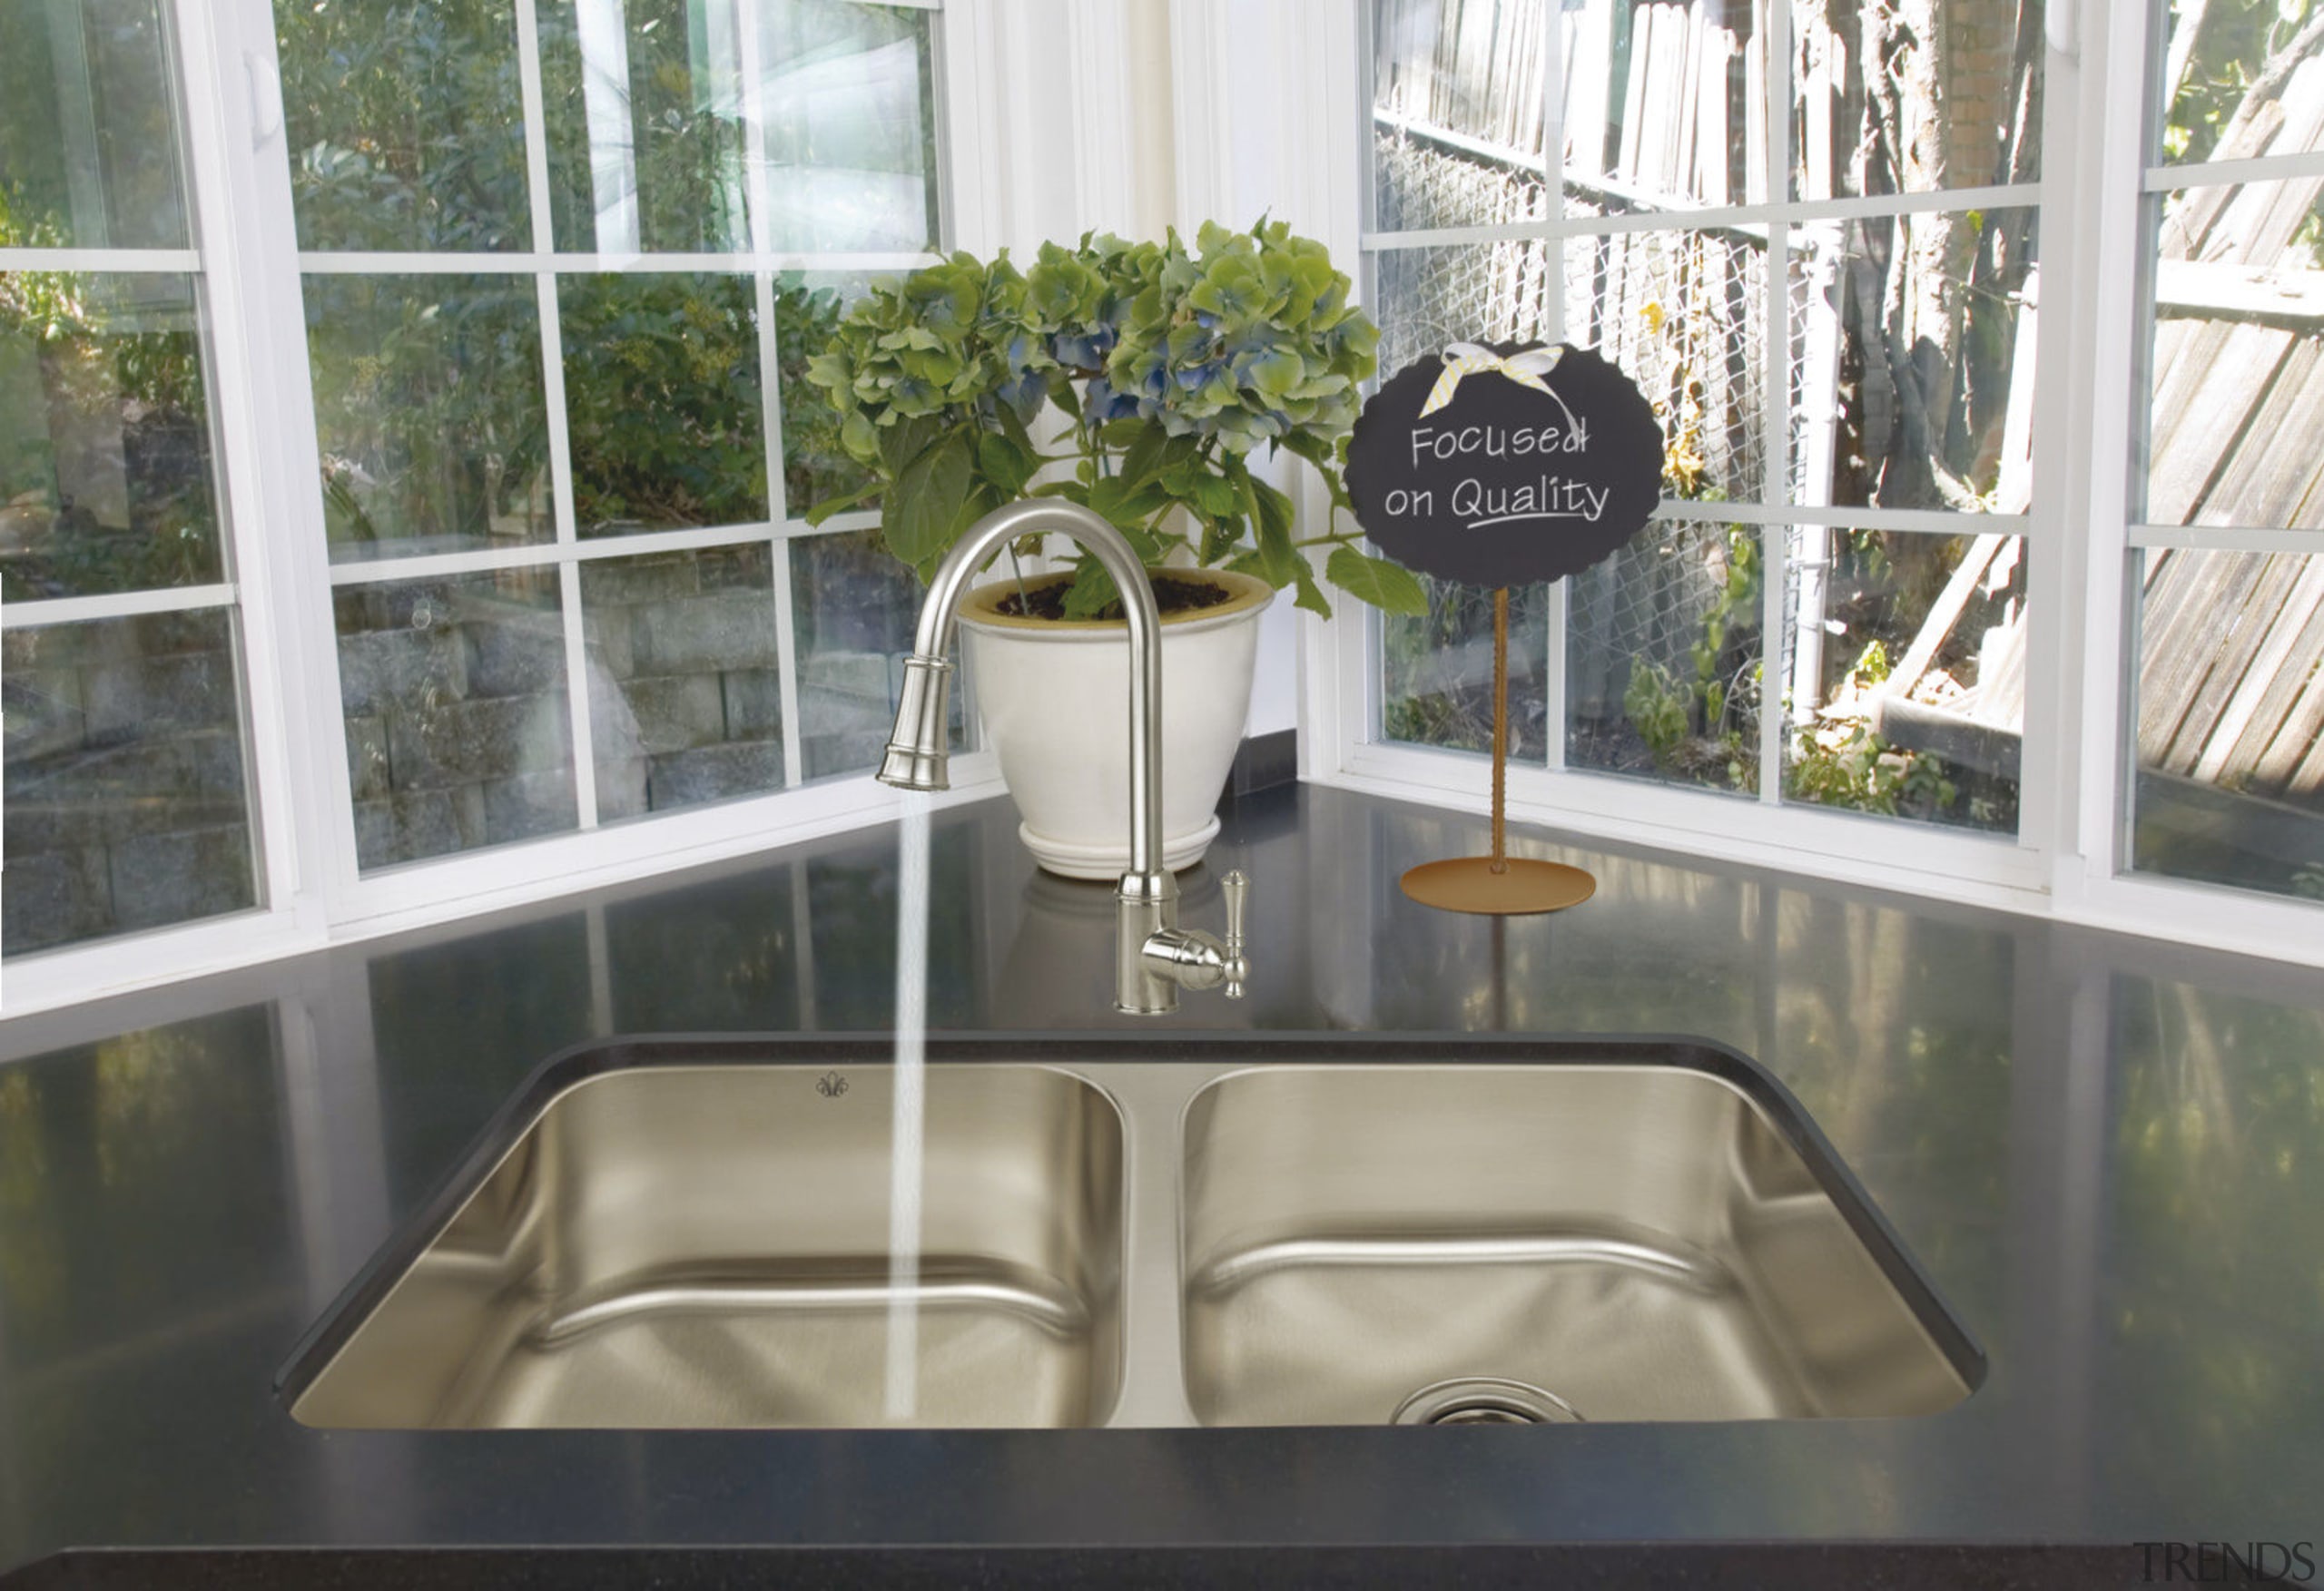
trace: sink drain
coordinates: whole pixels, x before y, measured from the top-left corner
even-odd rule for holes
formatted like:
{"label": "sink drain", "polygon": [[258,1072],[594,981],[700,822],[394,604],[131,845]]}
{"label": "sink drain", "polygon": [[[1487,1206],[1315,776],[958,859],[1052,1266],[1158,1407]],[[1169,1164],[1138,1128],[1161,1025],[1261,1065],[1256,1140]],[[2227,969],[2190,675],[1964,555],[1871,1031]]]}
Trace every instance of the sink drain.
{"label": "sink drain", "polygon": [[1392,1423],[1404,1425],[1550,1424],[1583,1422],[1584,1417],[1564,1399],[1535,1385],[1503,1378],[1471,1377],[1439,1381],[1415,1391],[1402,1402],[1392,1416]]}

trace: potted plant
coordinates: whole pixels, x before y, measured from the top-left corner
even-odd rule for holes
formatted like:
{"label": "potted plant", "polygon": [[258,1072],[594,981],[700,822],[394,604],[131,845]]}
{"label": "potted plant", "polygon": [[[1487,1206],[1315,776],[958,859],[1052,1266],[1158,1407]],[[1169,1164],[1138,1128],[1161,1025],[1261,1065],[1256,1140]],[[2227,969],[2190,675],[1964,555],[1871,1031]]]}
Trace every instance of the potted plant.
{"label": "potted plant", "polygon": [[[1322,578],[1392,612],[1424,612],[1423,588],[1401,567],[1362,553],[1340,478],[1345,447],[1379,336],[1321,245],[1265,221],[1246,232],[1205,224],[1190,251],[1173,231],[1160,244],[1086,234],[1077,247],[1044,244],[1030,270],[963,254],[876,287],[852,307],[807,376],[832,398],[843,447],[872,477],[855,493],[816,505],[813,522],[878,494],[885,547],[926,579],[960,535],[989,511],[1022,496],[1058,496],[1088,506],[1124,531],[1152,572],[1163,619],[1166,865],[1192,866],[1217,830],[1213,809],[1247,717],[1259,614],[1286,587],[1301,608],[1331,615],[1310,555],[1327,548]],[[1018,547],[995,581],[970,591],[960,616],[980,713],[1041,865],[1073,877],[1112,877],[1126,852],[1128,647],[1118,594],[1093,556],[1049,575],[1025,575]],[[1253,451],[1288,452],[1318,471],[1334,506],[1326,525],[1303,535],[1291,498],[1250,466]]]}

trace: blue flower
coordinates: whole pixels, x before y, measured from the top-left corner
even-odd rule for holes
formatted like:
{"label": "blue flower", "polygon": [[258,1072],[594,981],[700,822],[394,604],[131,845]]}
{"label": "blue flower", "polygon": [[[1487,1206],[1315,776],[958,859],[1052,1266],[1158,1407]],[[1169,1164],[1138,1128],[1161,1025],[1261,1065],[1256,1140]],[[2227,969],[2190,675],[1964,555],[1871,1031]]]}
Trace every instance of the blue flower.
{"label": "blue flower", "polygon": [[1047,399],[1047,381],[1039,372],[1026,371],[1012,380],[1002,385],[997,391],[998,398],[1016,412],[1019,419],[1029,424]]}
{"label": "blue flower", "polygon": [[1053,335],[1051,341],[1052,353],[1058,363],[1072,368],[1091,369],[1101,368],[1118,338],[1118,329],[1106,323],[1073,331],[1061,331]]}
{"label": "blue flower", "polygon": [[1098,424],[1138,414],[1139,405],[1135,395],[1118,391],[1104,376],[1090,378],[1084,401],[1084,416],[1086,423]]}

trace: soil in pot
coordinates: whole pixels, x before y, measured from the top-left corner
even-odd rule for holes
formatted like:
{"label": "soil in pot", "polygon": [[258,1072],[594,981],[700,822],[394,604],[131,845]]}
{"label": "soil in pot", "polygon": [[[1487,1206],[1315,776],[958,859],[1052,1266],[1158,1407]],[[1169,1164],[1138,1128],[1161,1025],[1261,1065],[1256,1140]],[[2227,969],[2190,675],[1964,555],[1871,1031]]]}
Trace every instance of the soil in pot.
{"label": "soil in pot", "polygon": [[[1233,601],[1235,593],[1204,581],[1174,578],[1165,575],[1150,579],[1157,608],[1162,615],[1206,609]],[[1046,583],[1005,595],[992,606],[1002,616],[1064,620],[1064,600],[1070,582]],[[1098,621],[1120,620],[1124,615],[1123,604],[1118,598],[1092,616]]]}

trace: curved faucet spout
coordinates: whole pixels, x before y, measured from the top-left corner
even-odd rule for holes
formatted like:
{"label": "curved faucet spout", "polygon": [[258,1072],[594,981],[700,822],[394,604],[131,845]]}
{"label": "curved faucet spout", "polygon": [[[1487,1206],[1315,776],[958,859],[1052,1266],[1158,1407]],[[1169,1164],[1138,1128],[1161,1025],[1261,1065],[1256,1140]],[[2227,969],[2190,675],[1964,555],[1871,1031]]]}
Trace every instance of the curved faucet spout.
{"label": "curved faucet spout", "polygon": [[1121,888],[1124,895],[1175,896],[1174,882],[1162,866],[1161,678],[1158,613],[1146,571],[1134,547],[1118,528],[1088,507],[1057,499],[1031,499],[1010,504],[983,517],[962,536],[934,572],[917,625],[913,655],[907,659],[896,726],[879,774],[882,781],[906,789],[946,789],[948,657],[957,627],[957,609],[969,582],[1000,547],[1020,537],[1047,534],[1065,535],[1094,555],[1111,575],[1121,595],[1128,622],[1130,659],[1129,700],[1130,859]]}

